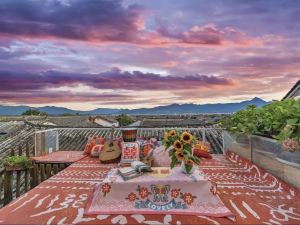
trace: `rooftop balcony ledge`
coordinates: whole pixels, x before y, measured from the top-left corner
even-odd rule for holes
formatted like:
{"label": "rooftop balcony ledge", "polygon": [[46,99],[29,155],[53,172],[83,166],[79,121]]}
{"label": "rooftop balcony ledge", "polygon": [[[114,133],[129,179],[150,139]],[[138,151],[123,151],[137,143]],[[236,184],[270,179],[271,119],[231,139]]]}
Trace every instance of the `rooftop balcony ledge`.
{"label": "rooftop balcony ledge", "polygon": [[223,131],[224,152],[230,151],[235,153],[247,159],[253,163],[259,166],[272,174],[280,178],[288,183],[300,188],[300,152],[289,152],[283,149],[283,147],[280,143],[273,139],[256,135],[242,135],[240,136],[227,131]]}

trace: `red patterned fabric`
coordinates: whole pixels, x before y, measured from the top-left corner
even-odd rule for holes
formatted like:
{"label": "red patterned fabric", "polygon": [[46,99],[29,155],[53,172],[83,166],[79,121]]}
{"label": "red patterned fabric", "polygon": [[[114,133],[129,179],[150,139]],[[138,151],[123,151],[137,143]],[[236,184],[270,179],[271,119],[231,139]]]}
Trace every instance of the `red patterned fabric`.
{"label": "red patterned fabric", "polygon": [[[224,203],[236,216],[236,222],[223,218],[215,218],[204,216],[191,216],[162,214],[158,215],[145,215],[141,214],[125,215],[105,215],[85,216],[84,211],[87,201],[95,185],[100,183],[111,168],[115,167],[115,164],[109,164],[101,165],[98,159],[84,158],[42,183],[35,188],[0,210],[0,223],[5,224],[123,224],[300,224],[300,190],[288,184],[266,172],[250,162],[233,153],[228,152],[225,159],[224,155],[217,156],[213,155],[213,160],[204,159],[200,162],[202,170],[217,187],[218,194]],[[174,189],[173,196],[178,193]]]}

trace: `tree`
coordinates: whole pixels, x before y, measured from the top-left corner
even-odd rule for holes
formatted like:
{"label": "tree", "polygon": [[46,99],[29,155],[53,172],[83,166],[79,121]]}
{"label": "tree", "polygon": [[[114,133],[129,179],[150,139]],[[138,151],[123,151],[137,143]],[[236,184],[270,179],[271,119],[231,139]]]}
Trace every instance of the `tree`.
{"label": "tree", "polygon": [[134,120],[129,116],[125,114],[122,114],[118,116],[117,115],[116,119],[119,123],[119,126],[126,126],[134,122]]}
{"label": "tree", "polygon": [[48,116],[48,113],[39,111],[40,110],[34,109],[30,109],[21,114],[24,116]]}

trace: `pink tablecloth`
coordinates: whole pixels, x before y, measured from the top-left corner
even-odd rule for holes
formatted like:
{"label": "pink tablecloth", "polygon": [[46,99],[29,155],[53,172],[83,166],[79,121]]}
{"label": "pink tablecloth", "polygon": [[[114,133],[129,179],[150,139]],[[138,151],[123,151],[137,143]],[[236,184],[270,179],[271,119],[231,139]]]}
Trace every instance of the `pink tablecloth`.
{"label": "pink tablecloth", "polygon": [[164,169],[164,174],[148,174],[126,181],[124,181],[117,173],[117,169],[112,169],[104,181],[95,187],[94,191],[89,200],[84,214],[130,214],[134,213],[149,214],[159,214],[163,213],[220,217],[233,217],[232,212],[227,208],[216,194],[215,186],[197,169],[193,174],[189,175],[181,173],[181,168],[178,167],[172,170],[168,168],[155,168],[158,170]]}
{"label": "pink tablecloth", "polygon": [[85,154],[84,156],[82,151],[56,151],[44,156],[32,157],[33,160],[38,163],[72,163],[76,162],[85,157],[87,156]]}

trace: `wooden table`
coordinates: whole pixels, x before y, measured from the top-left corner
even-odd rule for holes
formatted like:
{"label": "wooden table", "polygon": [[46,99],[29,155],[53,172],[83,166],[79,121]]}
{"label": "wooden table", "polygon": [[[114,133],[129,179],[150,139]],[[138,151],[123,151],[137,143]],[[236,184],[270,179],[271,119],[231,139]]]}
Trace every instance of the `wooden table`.
{"label": "wooden table", "polygon": [[36,163],[59,163],[73,163],[87,156],[82,154],[84,153],[81,151],[56,151],[54,152],[53,152],[43,156],[32,157],[33,161]]}
{"label": "wooden table", "polygon": [[84,156],[82,151],[56,151],[43,156],[34,157],[30,158],[33,160],[33,167],[31,170],[31,178],[32,176],[31,184],[31,188],[35,187],[36,186],[40,183],[61,171],[67,167],[71,164],[76,162],[85,157],[87,156],[85,154]]}
{"label": "wooden table", "polygon": [[[127,215],[108,215],[84,216],[83,211],[95,185],[100,183],[104,178],[109,170],[117,165],[111,164],[107,165],[99,163],[98,159],[86,157],[81,159],[39,185],[0,210],[0,223],[7,224],[110,224],[194,224],[212,224],[235,223],[225,218],[214,218],[202,216],[162,215],[143,215],[139,214]],[[202,160],[201,167],[203,171],[210,179],[218,184],[218,193],[224,203],[236,216],[236,224],[273,224],[278,223],[285,224],[300,224],[300,191],[269,174],[256,166],[229,151],[227,160],[224,156],[214,156],[212,160]]]}

